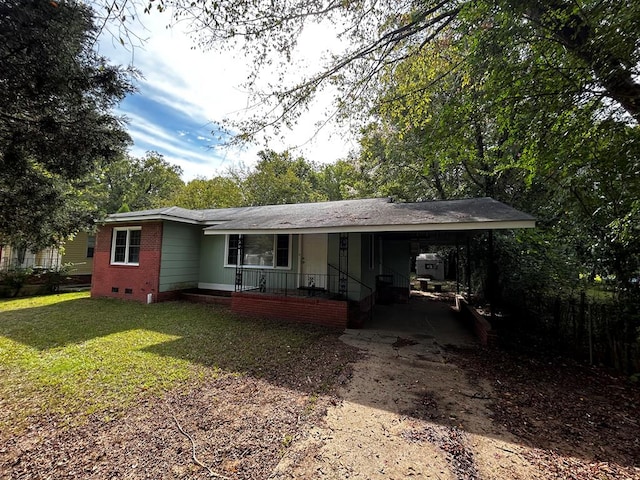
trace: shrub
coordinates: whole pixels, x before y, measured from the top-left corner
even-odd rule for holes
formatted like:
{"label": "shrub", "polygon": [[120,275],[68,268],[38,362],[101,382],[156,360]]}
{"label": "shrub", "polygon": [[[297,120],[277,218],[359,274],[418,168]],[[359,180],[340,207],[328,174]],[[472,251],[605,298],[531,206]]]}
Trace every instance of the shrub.
{"label": "shrub", "polygon": [[0,273],[0,283],[5,286],[10,290],[10,297],[16,297],[26,282],[33,274],[33,270],[30,268],[13,267]]}

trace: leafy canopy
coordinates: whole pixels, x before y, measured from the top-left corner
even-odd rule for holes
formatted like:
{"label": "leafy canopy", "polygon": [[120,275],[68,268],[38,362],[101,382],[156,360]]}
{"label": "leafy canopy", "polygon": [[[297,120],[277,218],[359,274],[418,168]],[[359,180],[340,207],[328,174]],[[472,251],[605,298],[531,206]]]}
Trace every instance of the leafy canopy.
{"label": "leafy canopy", "polygon": [[[265,128],[290,124],[302,113],[315,93],[331,82],[337,87],[335,108],[352,121],[358,116],[367,122],[369,115],[369,99],[374,97],[379,81],[388,71],[408,58],[419,55],[432,44],[445,38],[454,43],[463,42],[479,58],[481,51],[489,63],[501,63],[500,74],[509,75],[524,87],[520,93],[524,100],[538,95],[573,92],[576,101],[602,100],[598,114],[602,116],[626,116],[636,122],[640,119],[639,45],[637,20],[640,16],[640,4],[634,1],[598,0],[569,1],[511,0],[487,1],[465,0],[358,0],[351,1],[317,0],[296,0],[289,2],[274,2],[270,0],[161,0],[148,2],[129,0],[128,5],[144,6],[147,13],[156,8],[173,12],[176,21],[189,22],[194,36],[202,48],[224,48],[238,45],[253,62],[255,68],[248,84],[254,86],[262,73],[277,71],[278,75],[266,88],[256,92],[255,102],[265,105],[262,113],[233,127],[239,129],[239,139],[249,139]],[[306,25],[322,22],[333,25],[346,46],[320,66],[307,65],[305,70],[296,70],[296,46]],[[541,73],[562,79],[557,91],[535,92],[535,80]],[[530,68],[529,58],[544,55],[545,62]],[[507,57],[497,48],[500,44],[510,46]]]}
{"label": "leafy canopy", "polygon": [[127,72],[110,64],[93,49],[96,39],[91,8],[72,0],[57,3],[39,0],[5,0],[0,5],[0,133],[0,243],[9,243],[34,249],[58,243],[92,222],[90,201],[86,197],[84,187],[98,168],[118,156],[129,140],[120,120],[110,110],[132,89]]}

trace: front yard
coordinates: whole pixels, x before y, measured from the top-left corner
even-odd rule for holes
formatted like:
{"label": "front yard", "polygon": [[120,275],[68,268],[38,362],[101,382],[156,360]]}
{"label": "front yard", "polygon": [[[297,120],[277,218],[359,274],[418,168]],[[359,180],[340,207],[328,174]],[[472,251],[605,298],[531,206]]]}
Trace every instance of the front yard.
{"label": "front yard", "polygon": [[496,350],[448,346],[436,337],[421,333],[400,338],[396,332],[348,330],[340,341],[336,331],[236,317],[223,308],[175,302],[153,305],[91,299],[84,293],[0,301],[0,477],[16,479],[138,479],[203,478],[292,480],[300,478],[376,478],[505,479],[640,479],[640,441],[638,437],[639,388],[602,370],[546,357],[535,358]]}
{"label": "front yard", "polygon": [[[242,478],[258,478],[272,467],[295,434],[298,424],[322,409],[317,399],[330,391],[336,379],[343,378],[349,362],[356,357],[352,350],[338,341],[336,332],[312,327],[240,319],[224,309],[176,302],[150,305],[90,298],[83,292],[0,302],[0,445],[0,465],[11,465],[13,475],[45,476],[47,471],[58,478],[90,465],[96,477],[138,476],[131,465],[103,464],[98,460],[87,461],[86,454],[101,457],[99,448],[79,454],[69,452],[65,461],[65,449],[74,448],[62,440],[67,434],[81,437],[92,434],[106,442],[103,448],[115,448],[114,440],[127,434],[109,431],[110,425],[118,429],[131,425],[167,433],[162,445],[171,445],[167,438],[173,438],[177,446],[174,452],[154,452],[151,445],[140,445],[145,458],[156,458],[151,465],[139,465],[151,478],[161,478],[170,472],[181,477],[195,468],[177,424],[187,430],[191,422],[217,422],[219,441],[207,445],[218,457],[216,463],[232,472],[245,468],[249,473]],[[253,445],[258,438],[270,438],[269,444]],[[196,418],[183,416],[189,410]],[[258,402],[255,396],[259,390],[262,396]],[[237,442],[239,436],[246,436],[245,441]]]}

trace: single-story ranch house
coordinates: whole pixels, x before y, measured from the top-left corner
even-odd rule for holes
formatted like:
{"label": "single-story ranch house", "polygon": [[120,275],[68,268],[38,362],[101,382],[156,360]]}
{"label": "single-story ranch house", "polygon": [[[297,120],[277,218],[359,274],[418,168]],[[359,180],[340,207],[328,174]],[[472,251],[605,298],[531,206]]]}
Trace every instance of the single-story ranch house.
{"label": "single-story ranch house", "polygon": [[408,298],[412,243],[417,240],[453,245],[463,241],[473,232],[535,227],[535,218],[490,198],[403,203],[386,198],[202,210],[190,210],[174,207],[109,215],[98,230],[93,259],[92,296],[121,298],[150,303],[178,298],[182,292],[197,289],[228,293],[232,310],[237,312],[334,326],[344,328],[356,312],[369,311],[375,302],[400,293]]}

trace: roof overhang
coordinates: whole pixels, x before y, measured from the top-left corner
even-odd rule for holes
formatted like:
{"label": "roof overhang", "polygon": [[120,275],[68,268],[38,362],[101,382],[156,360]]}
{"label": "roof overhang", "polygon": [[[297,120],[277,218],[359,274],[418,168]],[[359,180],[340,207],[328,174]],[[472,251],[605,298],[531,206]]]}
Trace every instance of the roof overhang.
{"label": "roof overhang", "polygon": [[104,223],[147,222],[154,221],[170,221],[174,222],[192,224],[196,225],[198,224],[202,224],[202,222],[192,219],[183,218],[167,215],[160,214],[158,215],[146,215],[132,215],[131,216],[114,218],[108,217],[101,222]]}
{"label": "roof overhang", "polygon": [[225,228],[223,223],[212,228],[204,228],[204,235],[243,234],[303,234],[326,233],[379,233],[402,232],[443,231],[453,232],[458,231],[470,231],[535,228],[535,220],[508,221],[467,222],[451,223],[413,224],[393,225],[357,225],[335,226],[300,228],[276,228],[267,229],[258,227],[237,229],[231,228]]}
{"label": "roof overhang", "polygon": [[388,199],[345,200],[340,201],[202,210],[190,210],[178,207],[168,207],[143,211],[129,212],[111,215],[104,220],[104,224],[127,224],[145,222],[173,222],[203,227],[205,235],[242,234],[278,234],[350,233],[455,232],[531,228],[535,228],[535,218],[498,201],[488,198],[449,200],[408,203],[397,203]]}
{"label": "roof overhang", "polygon": [[160,215],[135,215],[117,218],[112,218],[108,217],[99,223],[114,223],[112,224],[120,223],[143,222],[149,222],[168,221],[187,224],[200,225],[204,227],[215,226],[224,222],[218,221],[204,221],[168,215],[158,214]]}

